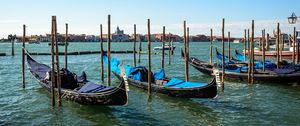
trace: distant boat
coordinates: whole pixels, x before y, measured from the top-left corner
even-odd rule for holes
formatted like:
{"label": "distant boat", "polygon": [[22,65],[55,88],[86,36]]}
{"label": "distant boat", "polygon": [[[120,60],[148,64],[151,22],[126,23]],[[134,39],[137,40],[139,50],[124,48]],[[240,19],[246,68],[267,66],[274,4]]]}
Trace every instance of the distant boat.
{"label": "distant boat", "polygon": [[40,42],[38,41],[29,41],[28,44],[40,44]]}
{"label": "distant boat", "polygon": [[[61,46],[65,46],[65,42],[58,42],[58,45]],[[51,46],[51,42],[49,42],[48,45]],[[69,45],[69,44],[70,43],[66,44]]]}
{"label": "distant boat", "polygon": [[240,43],[240,40],[234,40],[233,43]]}
{"label": "distant boat", "polygon": [[212,42],[213,41],[214,42],[218,42],[217,38],[213,38]]}
{"label": "distant boat", "polygon": [[163,45],[165,46],[154,47],[153,51],[154,50],[162,50],[162,49],[166,50],[170,50],[172,47],[173,51],[175,48],[174,44],[173,47],[171,44],[171,46],[168,44]]}

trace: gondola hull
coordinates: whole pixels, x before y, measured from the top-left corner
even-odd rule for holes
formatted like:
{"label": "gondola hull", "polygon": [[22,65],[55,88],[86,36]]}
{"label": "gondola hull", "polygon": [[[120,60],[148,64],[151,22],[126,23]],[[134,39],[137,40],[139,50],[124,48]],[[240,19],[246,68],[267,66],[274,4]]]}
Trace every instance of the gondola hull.
{"label": "gondola hull", "polygon": [[[158,85],[153,83],[151,85],[152,92],[155,92],[167,95],[169,96],[187,98],[213,98],[217,96],[217,87],[216,80],[214,79],[206,86],[194,88],[171,88],[163,87],[162,85]],[[142,82],[138,81],[128,78],[128,84],[136,87],[139,88],[146,90],[148,89],[148,83],[146,82]],[[122,77],[114,72],[113,72],[116,77],[120,80],[122,79]]]}
{"label": "gondola hull", "polygon": [[[126,105],[128,100],[128,96],[124,80],[121,79],[121,82],[118,87],[113,87],[110,89],[106,91],[94,93],[79,93],[75,88],[74,90],[61,88],[62,98],[63,98],[67,100],[76,102],[81,104],[94,105]],[[27,58],[28,66],[30,71],[39,82],[41,86],[51,92],[51,85],[52,85],[51,81],[48,81],[42,78],[44,78],[42,75],[45,74],[40,72],[46,71],[50,69],[50,67],[44,64],[36,62],[36,61],[32,59],[28,53],[27,54]],[[89,82],[87,81],[85,82],[79,82],[78,85],[84,85]],[[31,65],[34,65],[39,66],[34,69],[31,68],[35,67]],[[59,89],[54,88],[56,94],[58,90]],[[38,69],[43,71],[38,71],[35,69]],[[41,69],[46,69],[44,70]]]}
{"label": "gondola hull", "polygon": [[[124,97],[124,94],[127,92],[124,90],[121,90],[116,88],[111,92],[115,92],[113,93],[102,93],[104,94],[98,93],[78,93],[72,90],[64,89],[61,90],[62,94],[62,98],[66,99],[66,100],[75,102],[86,105],[126,105],[127,103],[127,93]],[[40,85],[44,88],[51,93],[51,86],[43,82],[40,82]],[[123,89],[125,89],[125,88],[125,84],[122,82],[121,86],[124,87]],[[55,89],[56,94],[58,90],[57,88],[56,88]]]}
{"label": "gondola hull", "polygon": [[[263,73],[259,71],[254,74],[254,80],[257,81],[266,82],[281,83],[285,83],[300,82],[300,72],[296,72],[291,74],[277,74],[273,72],[273,74],[271,71],[267,71]],[[189,59],[189,64],[193,66],[194,68],[203,73],[209,75],[213,75],[213,71],[212,66],[205,62],[204,62],[193,57]],[[228,72],[225,71],[225,78],[239,79],[239,80],[243,81],[247,81],[248,79],[248,73],[244,73]],[[222,71],[219,71],[220,75],[222,75]]]}

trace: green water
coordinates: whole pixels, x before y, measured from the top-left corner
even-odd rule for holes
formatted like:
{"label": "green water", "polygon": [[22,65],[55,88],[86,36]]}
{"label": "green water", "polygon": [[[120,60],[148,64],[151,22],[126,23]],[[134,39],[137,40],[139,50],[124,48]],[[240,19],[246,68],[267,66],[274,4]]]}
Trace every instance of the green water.
{"label": "green water", "polygon": [[[52,108],[50,104],[50,94],[41,87],[37,81],[32,77],[26,68],[26,88],[22,89],[21,78],[21,44],[16,44],[16,56],[10,56],[11,48],[9,43],[0,44],[0,52],[6,52],[9,56],[0,57],[0,125],[189,125],[239,125],[299,125],[300,121],[300,88],[283,84],[260,83],[252,85],[237,81],[225,82],[225,92],[218,92],[218,97],[214,99],[186,99],[170,97],[159,94],[152,94],[152,98],[149,102],[147,92],[130,86],[129,99],[128,106],[115,106],[111,107],[99,106],[91,106],[81,105],[73,102],[63,101],[63,107],[58,107]],[[85,70],[89,80],[96,82],[100,82],[100,54],[89,55],[69,56],[69,68],[78,74]],[[175,51],[175,55],[171,57],[172,65],[167,65],[168,59],[166,55],[166,66],[167,75],[184,79],[184,73],[183,60],[180,56],[180,49],[183,43],[175,43],[176,47]],[[209,43],[190,43],[190,56],[194,56],[208,61],[209,57]],[[90,50],[94,51],[99,50],[99,43],[70,43],[69,51],[83,51]],[[211,77],[202,74],[190,66],[190,80],[198,82],[203,81],[210,81]],[[50,52],[50,47],[45,43],[40,44],[27,44],[27,49],[31,52]],[[133,43],[112,43],[112,50],[132,50]],[[112,56],[123,60],[128,64],[133,64],[133,54],[112,54]],[[152,55],[152,68],[157,70],[160,66],[161,55]],[[50,56],[32,56],[42,63],[50,64]],[[142,55],[141,60],[141,65],[146,65],[147,61],[147,55]],[[232,48],[241,48],[243,44],[231,44]],[[113,75],[112,79],[114,86],[119,82]],[[147,44],[143,42],[143,50],[145,50]],[[161,45],[158,43],[153,43],[152,47]],[[60,58],[61,66],[63,66],[63,57]],[[220,46],[221,42],[215,45]],[[60,46],[60,51],[64,48]]]}

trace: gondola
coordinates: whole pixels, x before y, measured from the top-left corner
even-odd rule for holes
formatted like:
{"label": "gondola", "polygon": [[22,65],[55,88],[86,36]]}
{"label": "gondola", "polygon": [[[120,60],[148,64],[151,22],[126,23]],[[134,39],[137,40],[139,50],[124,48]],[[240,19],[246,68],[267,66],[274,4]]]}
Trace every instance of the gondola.
{"label": "gondola", "polygon": [[[96,84],[87,80],[86,75],[83,71],[82,75],[77,77],[76,74],[73,73],[68,70],[64,68],[60,70],[61,76],[61,88],[62,98],[82,104],[95,105],[126,105],[128,101],[128,95],[125,83],[123,79],[119,79],[121,80],[119,86],[115,87],[100,85],[101,84]],[[30,71],[34,76],[40,83],[41,86],[51,92],[51,85],[52,85],[50,76],[51,72],[51,67],[48,66],[42,63],[40,63],[36,61],[30,56],[28,52],[26,52],[27,60],[28,67]],[[55,86],[55,91],[57,92],[58,90]]]}
{"label": "gondola", "polygon": [[[229,68],[231,70],[236,67],[245,67],[246,65],[246,68],[248,64],[247,60],[248,62],[248,57],[246,57],[247,62],[244,62],[244,56],[237,52],[239,51],[235,50],[235,57],[237,58],[233,58],[233,56],[229,62],[228,60],[228,56],[223,57],[225,58],[225,64],[226,62],[225,68],[227,69]],[[274,70],[276,68],[276,64],[272,63],[272,61],[270,60],[266,60],[264,66],[265,64],[265,68],[269,70]],[[253,60],[255,61],[254,65],[255,69],[263,69],[263,62],[258,60]],[[280,68],[290,68],[291,64],[287,63],[286,61],[282,61],[280,66],[282,67]],[[222,60],[222,54],[220,53],[216,50],[217,57],[221,62]]]}
{"label": "gondola", "polygon": [[[275,68],[268,70],[268,69],[264,72],[260,69],[255,69],[254,78],[255,81],[267,82],[280,83],[290,83],[295,82],[299,83],[300,81],[300,71],[296,69],[284,68],[277,69]],[[248,70],[247,66],[235,66],[235,67],[231,69],[225,69],[225,74],[225,78],[237,79],[243,81],[247,81],[248,79]],[[194,57],[190,57],[188,63],[189,61],[189,64],[199,71],[205,74],[209,75],[213,75],[213,66],[209,64],[210,63],[198,59]],[[221,76],[222,75],[222,71],[220,70],[219,72]],[[225,68],[227,64],[226,63]]]}
{"label": "gondola", "polygon": [[[292,69],[293,67],[292,63],[287,62],[289,61],[283,60],[279,62],[279,67],[281,68],[288,69],[286,68]],[[265,68],[269,70],[273,70],[278,66],[274,63],[272,63],[272,61],[267,59],[266,61],[265,59]],[[236,59],[237,59],[241,62],[245,61],[244,60],[244,55],[240,53],[236,50],[235,49],[235,53]],[[254,60],[255,61],[255,65],[256,69],[262,69],[263,65],[263,62],[262,61]],[[293,69],[299,70],[300,64],[295,64],[295,68]],[[248,61],[248,56],[246,56],[246,64]]]}
{"label": "gondola", "polygon": [[155,47],[154,46],[153,50],[163,50],[161,49],[168,50],[175,50],[176,47],[173,45],[166,44],[161,46]]}
{"label": "gondola", "polygon": [[[216,78],[214,77],[211,82],[207,83],[188,82],[174,78],[168,79],[170,78],[162,77],[162,79],[154,79],[158,77],[152,77],[154,81],[151,84],[152,90],[150,91],[163,94],[174,97],[191,98],[215,98],[217,95],[217,85]],[[144,78],[143,80],[137,79],[140,75],[143,76],[143,75],[147,76],[147,72],[140,71],[142,70],[140,69],[145,70],[145,67],[132,67],[128,65],[125,65],[126,76],[127,78],[128,84],[136,87],[139,88],[146,90],[148,89],[148,80]],[[114,58],[111,58],[111,69],[113,73],[118,79],[123,79],[120,75],[119,68],[120,63],[118,59]],[[105,53],[104,58],[106,64],[107,62],[107,58]],[[162,73],[160,72],[165,70],[160,70],[159,74],[161,74]]]}

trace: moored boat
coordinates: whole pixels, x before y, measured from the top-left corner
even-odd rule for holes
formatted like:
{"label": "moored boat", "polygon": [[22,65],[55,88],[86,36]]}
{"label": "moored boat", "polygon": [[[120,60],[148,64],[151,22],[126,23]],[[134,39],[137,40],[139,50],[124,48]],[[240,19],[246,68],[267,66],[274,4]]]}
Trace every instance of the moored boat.
{"label": "moored boat", "polygon": [[[277,51],[265,51],[265,57],[270,57],[268,58],[275,57],[277,56]],[[293,52],[294,51],[282,51],[282,57],[285,58],[292,58]],[[262,56],[263,55],[263,51],[255,50],[254,53],[255,56]],[[243,52],[247,54],[245,55],[248,55],[248,50],[245,51],[247,52]],[[281,55],[280,53],[279,55]],[[300,55],[300,52],[299,53]]]}
{"label": "moored boat", "polygon": [[[213,78],[211,82],[200,83],[194,82],[187,82],[179,79],[173,78],[167,78],[166,79],[165,74],[163,69],[158,72],[154,73],[151,80],[152,80],[151,85],[152,92],[155,92],[175,97],[192,98],[213,98],[217,96],[217,83],[215,77]],[[147,75],[148,71],[146,68],[141,66],[137,67],[132,67],[128,65],[124,65],[124,66],[126,73],[126,77],[128,81],[128,84],[136,87],[139,88],[146,90],[148,89],[148,79]],[[118,79],[122,79],[119,68],[120,64],[119,60],[115,58],[111,58],[111,69],[114,74]],[[107,58],[105,54],[104,59],[107,64]]]}
{"label": "moored boat", "polygon": [[153,50],[163,50],[161,49],[168,50],[174,50],[176,47],[173,45],[165,44],[164,46],[154,47]]}
{"label": "moored boat", "polygon": [[[267,70],[264,72],[260,69],[255,69],[254,78],[255,81],[269,82],[278,83],[290,83],[295,82],[299,83],[300,81],[300,71],[296,69],[286,68],[281,68],[279,69],[273,69]],[[233,66],[235,67],[231,67],[231,69],[225,69],[225,78],[226,78],[238,79],[242,81],[247,81],[248,77],[248,70],[247,66]],[[198,59],[194,57],[190,57],[192,58],[189,58],[189,64],[193,66],[194,68],[203,73],[208,75],[212,75],[213,73],[213,66],[209,64],[210,63]],[[219,73],[222,75],[222,72],[221,69]]]}
{"label": "moored boat", "polygon": [[[128,101],[128,97],[127,88],[123,79],[120,79],[121,81],[119,85],[115,87],[111,86],[106,86],[88,81],[84,72],[83,73],[82,75],[77,77],[77,75],[73,73],[68,70],[64,68],[60,70],[61,76],[61,89],[62,97],[67,100],[76,102],[81,104],[98,105],[126,105]],[[40,63],[36,61],[30,56],[28,52],[26,52],[28,66],[30,71],[34,76],[40,83],[41,86],[51,92],[52,83],[51,80],[51,68],[48,66],[42,63]],[[55,90],[57,93],[58,89],[55,85]]]}
{"label": "moored boat", "polygon": [[234,40],[233,43],[240,43],[240,40]]}

